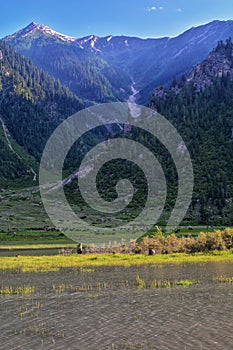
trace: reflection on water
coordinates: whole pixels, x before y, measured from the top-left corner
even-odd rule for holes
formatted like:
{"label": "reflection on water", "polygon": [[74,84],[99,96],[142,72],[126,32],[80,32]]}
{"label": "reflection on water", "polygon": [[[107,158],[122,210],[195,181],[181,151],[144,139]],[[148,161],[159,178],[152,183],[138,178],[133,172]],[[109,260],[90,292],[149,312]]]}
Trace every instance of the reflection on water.
{"label": "reflection on water", "polygon": [[[232,277],[233,263],[219,262],[217,263],[156,266],[142,266],[126,268],[120,267],[103,267],[92,270],[69,269],[51,273],[29,273],[21,274],[1,272],[1,285],[8,285],[31,285],[35,286],[37,293],[32,296],[1,296],[1,329],[0,336],[2,350],[19,349],[31,350],[37,349],[92,350],[134,349],[173,350],[206,349],[232,350],[233,338],[233,284],[217,283],[214,279],[219,276]],[[150,288],[150,283],[154,280],[181,280],[188,279],[199,281],[199,284],[188,286],[178,286],[170,288]],[[62,284],[76,286],[91,285],[96,287],[91,290],[75,291],[68,289],[58,293],[54,292],[52,285],[58,286]],[[149,288],[139,288],[135,283],[135,277],[139,274]]]}

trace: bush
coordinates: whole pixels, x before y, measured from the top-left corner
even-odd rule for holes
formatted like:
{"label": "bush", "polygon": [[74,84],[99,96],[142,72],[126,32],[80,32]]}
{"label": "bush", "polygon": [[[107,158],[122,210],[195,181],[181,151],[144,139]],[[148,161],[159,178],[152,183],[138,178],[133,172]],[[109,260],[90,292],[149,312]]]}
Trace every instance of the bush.
{"label": "bush", "polygon": [[233,229],[229,228],[225,228],[223,232],[221,233],[227,249],[233,248]]}
{"label": "bush", "polygon": [[152,236],[147,236],[142,239],[140,243],[138,243],[136,247],[137,251],[142,253],[148,252],[149,249],[154,249],[156,253],[168,253],[185,252],[189,253],[198,252],[205,252],[217,250],[223,250],[233,248],[233,229],[227,228],[222,231],[216,230],[213,232],[200,232],[197,238],[191,237],[178,237],[173,233],[164,237],[162,233]]}

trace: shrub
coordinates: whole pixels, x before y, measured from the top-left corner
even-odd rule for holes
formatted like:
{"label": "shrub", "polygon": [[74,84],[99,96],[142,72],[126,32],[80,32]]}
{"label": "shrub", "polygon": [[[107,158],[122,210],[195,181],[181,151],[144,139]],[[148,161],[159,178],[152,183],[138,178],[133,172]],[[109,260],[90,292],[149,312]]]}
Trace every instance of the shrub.
{"label": "shrub", "polygon": [[229,228],[225,228],[223,232],[222,231],[222,236],[225,243],[226,248],[228,249],[233,248],[233,229]]}
{"label": "shrub", "polygon": [[173,233],[164,237],[161,233],[153,236],[148,236],[144,237],[136,246],[136,250],[142,253],[148,252],[149,249],[154,249],[156,253],[166,253],[185,252],[189,253],[198,252],[205,252],[217,250],[223,250],[233,248],[233,229],[227,228],[222,231],[216,230],[213,232],[200,232],[197,237],[178,237]]}

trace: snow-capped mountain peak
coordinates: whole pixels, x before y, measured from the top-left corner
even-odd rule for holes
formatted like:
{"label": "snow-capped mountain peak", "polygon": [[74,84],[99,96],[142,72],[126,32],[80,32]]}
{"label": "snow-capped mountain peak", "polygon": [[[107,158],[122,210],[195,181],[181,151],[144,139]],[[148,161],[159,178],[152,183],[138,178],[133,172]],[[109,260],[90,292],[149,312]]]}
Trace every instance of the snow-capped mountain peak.
{"label": "snow-capped mountain peak", "polygon": [[43,34],[53,36],[67,42],[73,42],[77,40],[77,38],[65,35],[53,30],[48,26],[44,24],[38,24],[35,22],[31,22],[28,26],[17,32],[10,37],[12,37],[20,35],[23,37],[26,37],[35,33],[38,32],[45,33]]}

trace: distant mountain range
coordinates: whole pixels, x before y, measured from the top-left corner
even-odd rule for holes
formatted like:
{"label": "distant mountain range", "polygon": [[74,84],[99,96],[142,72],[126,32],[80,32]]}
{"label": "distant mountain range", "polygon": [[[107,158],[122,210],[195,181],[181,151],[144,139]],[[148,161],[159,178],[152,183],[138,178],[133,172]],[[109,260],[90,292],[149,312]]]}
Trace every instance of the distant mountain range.
{"label": "distant mountain range", "polygon": [[[233,217],[233,108],[233,45],[229,38],[233,33],[233,21],[215,21],[208,24],[191,29],[175,38],[147,39],[108,36],[104,38],[93,36],[77,39],[56,32],[46,26],[33,23],[16,33],[7,37],[0,41],[0,186],[4,188],[21,181],[25,187],[37,183],[38,166],[45,143],[58,124],[70,115],[93,103],[115,101],[126,101],[137,90],[137,101],[157,110],[167,118],[179,131],[186,143],[193,161],[195,180],[194,194],[187,221],[198,223],[223,224],[231,224]],[[157,153],[170,187],[166,209],[170,208],[174,200],[177,189],[176,168],[162,146],[157,143],[148,145],[145,135],[143,143]],[[114,198],[115,176],[111,177],[107,166],[104,175],[110,183],[108,198]],[[137,201],[144,196],[146,192],[139,175]],[[73,157],[71,151],[65,167],[72,169],[77,158]],[[129,171],[123,166],[126,175],[130,175],[134,182],[138,174],[136,169]],[[89,139],[89,146],[99,140],[93,133]],[[120,165],[115,165],[115,173],[120,177]],[[103,196],[107,188],[101,185]],[[69,191],[72,196],[73,187]],[[127,137],[135,136],[129,133]]]}
{"label": "distant mountain range", "polygon": [[174,77],[178,78],[187,73],[193,66],[202,61],[217,44],[221,40],[225,40],[233,34],[233,20],[228,21],[214,21],[205,25],[192,28],[175,38],[141,39],[136,37],[114,36],[100,37],[93,35],[82,38],[74,38],[56,32],[45,25],[37,24],[33,22],[23,29],[4,38],[5,42],[22,54],[32,59],[33,63],[47,72],[54,77],[57,78],[75,94],[83,99],[88,103],[97,102],[122,101],[127,99],[131,93],[132,84],[137,91],[137,103],[148,104],[148,99],[154,88],[160,85],[168,86]]}

